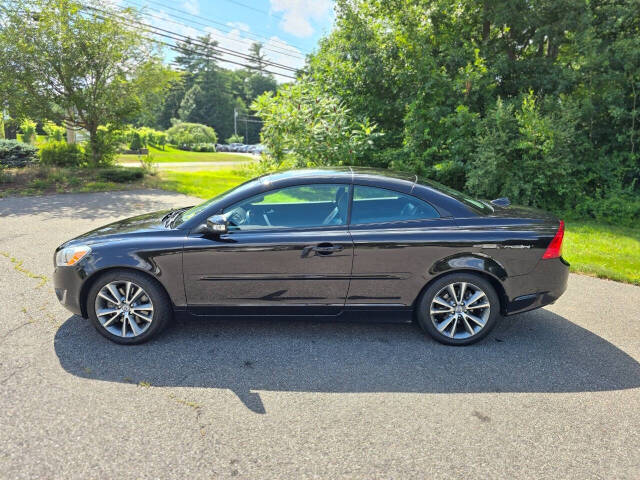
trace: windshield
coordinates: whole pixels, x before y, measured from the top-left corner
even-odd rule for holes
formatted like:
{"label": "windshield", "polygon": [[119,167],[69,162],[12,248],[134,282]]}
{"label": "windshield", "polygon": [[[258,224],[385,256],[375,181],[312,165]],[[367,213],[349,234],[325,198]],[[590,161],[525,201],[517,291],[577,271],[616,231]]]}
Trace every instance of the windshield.
{"label": "windshield", "polygon": [[473,198],[463,193],[432,180],[420,178],[418,183],[435,188],[463,203],[473,209],[483,213],[491,213],[495,210],[491,206],[479,200]]}
{"label": "windshield", "polygon": [[212,204],[222,199],[228,195],[235,193],[241,190],[250,188],[257,182],[261,181],[261,178],[256,178],[243,183],[212,198],[204,202],[185,211],[178,215],[172,224],[175,227],[189,220],[204,211]]}

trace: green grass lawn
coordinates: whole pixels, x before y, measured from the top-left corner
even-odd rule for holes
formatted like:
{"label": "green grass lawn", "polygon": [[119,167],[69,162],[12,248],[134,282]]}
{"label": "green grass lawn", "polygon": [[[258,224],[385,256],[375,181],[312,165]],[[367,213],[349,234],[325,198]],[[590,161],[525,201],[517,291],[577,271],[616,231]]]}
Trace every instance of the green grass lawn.
{"label": "green grass lawn", "polygon": [[640,285],[640,227],[627,228],[582,221],[567,221],[565,238],[563,246],[563,257],[570,262],[572,271],[609,279]]}
{"label": "green grass lawn", "polygon": [[[640,285],[640,228],[627,228],[584,221],[567,221],[565,238],[563,246],[563,255],[571,265],[571,271],[633,284]],[[225,191],[248,179],[242,172],[227,170],[188,172],[174,172],[170,171],[161,173],[161,188],[175,191],[208,199]]]}
{"label": "green grass lawn", "polygon": [[[193,152],[180,150],[170,146],[165,146],[165,150],[157,149],[153,147],[149,147],[149,153],[153,156],[153,161],[158,163],[177,162],[239,162],[248,161],[251,157],[250,155],[242,156],[237,154],[220,152]],[[117,162],[135,163],[139,162],[139,155],[118,155]]]}
{"label": "green grass lawn", "polygon": [[181,172],[173,171],[164,171],[159,174],[160,178],[158,185],[161,189],[176,191],[182,193],[199,197],[204,199],[208,199],[234,187],[248,179],[248,177],[238,171],[226,170],[216,170],[212,171]]}

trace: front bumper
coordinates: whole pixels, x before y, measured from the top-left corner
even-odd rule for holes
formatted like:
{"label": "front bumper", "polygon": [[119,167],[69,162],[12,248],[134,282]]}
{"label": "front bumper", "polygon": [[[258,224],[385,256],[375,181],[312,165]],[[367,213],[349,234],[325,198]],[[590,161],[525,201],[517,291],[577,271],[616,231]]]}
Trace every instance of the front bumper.
{"label": "front bumper", "polygon": [[569,274],[569,265],[563,257],[552,259],[540,260],[532,272],[527,274],[508,278],[504,283],[505,291],[507,297],[503,314],[509,315],[535,309],[555,302],[566,291]]}
{"label": "front bumper", "polygon": [[53,284],[56,295],[61,304],[70,311],[75,314],[83,316],[80,294],[86,278],[86,274],[81,268],[75,267],[63,267],[55,267],[53,278]]}

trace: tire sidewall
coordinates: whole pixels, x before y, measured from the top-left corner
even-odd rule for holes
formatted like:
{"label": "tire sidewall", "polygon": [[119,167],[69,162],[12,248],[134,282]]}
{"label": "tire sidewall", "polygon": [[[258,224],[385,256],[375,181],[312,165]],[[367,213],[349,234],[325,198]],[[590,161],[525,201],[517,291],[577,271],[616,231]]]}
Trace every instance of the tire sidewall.
{"label": "tire sidewall", "polygon": [[[475,343],[487,336],[497,323],[500,317],[500,301],[495,289],[490,282],[478,275],[466,273],[451,273],[443,276],[432,283],[422,294],[416,306],[416,317],[421,328],[431,336],[434,340],[447,345],[461,346]],[[439,291],[447,285],[455,282],[467,282],[475,285],[484,291],[490,303],[490,315],[482,331],[472,337],[464,339],[456,339],[450,338],[440,333],[436,328],[431,320],[429,312],[432,300]]]}
{"label": "tire sidewall", "polygon": [[[117,270],[105,273],[94,281],[89,290],[87,298],[87,313],[91,322],[99,333],[113,342],[125,345],[130,345],[142,343],[147,341],[159,333],[167,324],[171,316],[171,307],[167,295],[164,290],[157,281],[143,274],[131,271],[121,270]],[[107,284],[114,281],[131,281],[142,287],[150,298],[153,305],[153,313],[151,325],[144,333],[138,336],[129,338],[125,338],[114,335],[104,328],[98,319],[95,310],[95,302],[99,291]]]}

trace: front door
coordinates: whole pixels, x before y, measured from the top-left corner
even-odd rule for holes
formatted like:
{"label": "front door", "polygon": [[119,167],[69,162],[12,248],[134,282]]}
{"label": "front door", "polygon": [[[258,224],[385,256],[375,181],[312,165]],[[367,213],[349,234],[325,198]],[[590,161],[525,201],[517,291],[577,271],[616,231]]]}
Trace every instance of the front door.
{"label": "front door", "polygon": [[208,315],[241,314],[250,315],[271,315],[337,314],[343,309],[349,285],[353,256],[353,244],[346,225],[349,193],[349,185],[315,184],[278,189],[241,201],[222,212],[230,219],[229,233],[218,236],[196,234],[190,237],[185,245],[183,261],[186,292],[189,308],[193,313]]}

